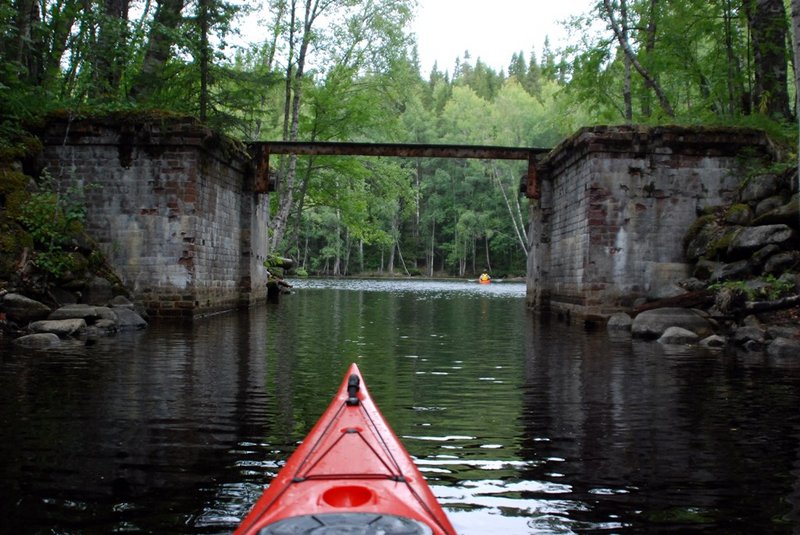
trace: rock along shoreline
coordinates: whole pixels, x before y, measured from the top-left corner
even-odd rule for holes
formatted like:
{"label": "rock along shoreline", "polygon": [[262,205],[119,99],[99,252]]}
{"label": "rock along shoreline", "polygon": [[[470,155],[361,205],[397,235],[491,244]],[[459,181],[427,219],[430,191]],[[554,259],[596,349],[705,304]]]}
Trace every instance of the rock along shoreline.
{"label": "rock along shoreline", "polygon": [[123,296],[116,296],[104,305],[78,304],[68,304],[54,308],[18,293],[10,293],[2,292],[0,296],[0,328],[4,336],[8,336],[16,346],[32,349],[45,349],[59,346],[66,339],[88,339],[113,335],[119,332],[145,329],[148,325],[145,312],[137,311],[134,304]]}

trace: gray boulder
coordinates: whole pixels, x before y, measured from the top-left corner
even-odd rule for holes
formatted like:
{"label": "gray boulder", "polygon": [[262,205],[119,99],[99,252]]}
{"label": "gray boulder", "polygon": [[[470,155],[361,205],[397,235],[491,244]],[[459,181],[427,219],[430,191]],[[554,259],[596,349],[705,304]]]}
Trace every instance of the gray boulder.
{"label": "gray boulder", "polygon": [[619,312],[621,313],[616,313],[609,317],[607,324],[607,329],[611,331],[620,330],[625,330],[630,331],[632,323],[632,318],[628,314]]}
{"label": "gray boulder", "polygon": [[[761,200],[756,204],[755,213],[756,217],[762,216],[784,205],[785,199],[781,196],[771,196]],[[758,223],[761,224],[767,224],[769,223],[763,222]]]}
{"label": "gray boulder", "polygon": [[718,269],[713,272],[710,279],[714,281],[735,280],[745,278],[750,275],[752,270],[750,260],[740,260],[732,263],[722,263],[718,265]]}
{"label": "gray boulder", "polygon": [[694,277],[700,280],[705,281],[713,278],[714,274],[722,268],[722,263],[700,258],[696,264],[693,273]]}
{"label": "gray boulder", "polygon": [[118,316],[115,311],[111,308],[103,306],[96,306],[95,310],[99,318],[100,319],[96,321],[107,320],[116,322],[118,320]]}
{"label": "gray boulder", "polygon": [[71,319],[83,319],[88,323],[92,323],[101,318],[100,314],[96,307],[85,304],[74,304],[70,305],[65,305],[57,309],[50,314],[48,319],[52,320]]}
{"label": "gray boulder", "polygon": [[729,208],[724,215],[724,222],[730,225],[748,225],[753,217],[753,213],[749,206],[745,204],[736,204]]}
{"label": "gray boulder", "polygon": [[770,338],[774,338],[776,339],[781,337],[791,339],[800,334],[800,327],[787,326],[783,325],[777,326],[767,326],[767,334]]}
{"label": "gray boulder", "polygon": [[86,335],[89,337],[98,337],[112,335],[118,331],[118,325],[116,320],[100,319],[92,325],[87,327]]}
{"label": "gray boulder", "polygon": [[122,307],[113,309],[117,316],[117,325],[120,330],[135,330],[147,328],[147,322],[138,314],[132,310]]}
{"label": "gray boulder", "polygon": [[20,337],[13,340],[13,344],[20,347],[31,349],[42,349],[52,347],[59,345],[61,341],[58,335],[51,333],[39,333],[37,334],[31,334]]}
{"label": "gray boulder", "polygon": [[800,194],[795,194],[789,202],[780,206],[776,207],[769,211],[758,216],[752,223],[758,225],[781,224],[786,224],[797,228],[800,223],[798,220],[798,213],[800,213]]}
{"label": "gray boulder", "polygon": [[724,348],[727,344],[727,339],[719,335],[711,335],[701,340],[699,343],[702,347],[713,348]]}
{"label": "gray boulder", "polygon": [[644,311],[635,317],[632,324],[632,335],[636,337],[655,339],[660,338],[669,327],[681,327],[694,333],[701,337],[705,337],[713,334],[713,324],[698,310],[674,307],[665,307]]}
{"label": "gray boulder", "polygon": [[779,275],[799,265],[800,265],[800,251],[785,251],[787,252],[778,253],[768,259],[764,266],[764,272],[770,274]]}
{"label": "gray boulder", "polygon": [[29,298],[20,294],[13,293],[9,293],[4,296],[1,305],[8,319],[19,324],[26,324],[32,321],[41,320],[47,318],[51,311],[49,307],[38,301]]}
{"label": "gray boulder", "polygon": [[770,257],[780,252],[781,248],[774,244],[770,244],[754,252],[750,259],[751,265],[756,268],[761,267],[765,264]]}
{"label": "gray boulder", "polygon": [[728,248],[728,254],[732,256],[748,255],[768,244],[774,244],[779,245],[791,240],[794,236],[793,230],[788,226],[784,224],[776,224],[742,228],[734,236]]}
{"label": "gray boulder", "polygon": [[747,347],[751,349],[763,346],[766,341],[766,334],[763,329],[755,326],[746,326],[737,328],[732,338],[735,344]]}
{"label": "gray boulder", "polygon": [[134,304],[124,296],[118,295],[113,298],[109,303],[112,308],[116,308],[120,307],[129,309],[134,310]]}
{"label": "gray boulder", "polygon": [[787,338],[779,337],[772,341],[767,348],[767,355],[774,357],[785,357],[800,358],[800,341]]}
{"label": "gray boulder", "polygon": [[740,199],[745,202],[750,201],[755,201],[769,197],[777,194],[781,188],[781,184],[773,174],[767,174],[766,175],[756,176],[749,179],[740,191]]}
{"label": "gray boulder", "polygon": [[86,329],[87,325],[84,319],[66,319],[62,320],[43,320],[31,323],[28,328],[35,333],[52,333],[62,338],[65,337],[83,333]]}
{"label": "gray boulder", "polygon": [[110,301],[113,297],[113,292],[111,283],[105,278],[94,276],[87,284],[85,289],[84,298],[85,302],[91,305],[104,305]]}
{"label": "gray boulder", "polygon": [[668,327],[658,340],[660,343],[667,344],[689,344],[697,342],[700,338],[697,334],[689,330],[679,327]]}
{"label": "gray boulder", "polygon": [[705,223],[694,235],[689,241],[686,247],[686,256],[689,261],[693,262],[709,254],[709,250],[714,243],[720,241],[728,230],[713,220]]}

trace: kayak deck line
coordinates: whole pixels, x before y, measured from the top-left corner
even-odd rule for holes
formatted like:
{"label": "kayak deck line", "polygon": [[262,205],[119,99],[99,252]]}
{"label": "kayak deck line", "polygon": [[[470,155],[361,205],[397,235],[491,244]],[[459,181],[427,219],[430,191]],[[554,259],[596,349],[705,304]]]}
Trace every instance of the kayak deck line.
{"label": "kayak deck line", "polygon": [[451,535],[455,532],[440,505],[413,461],[375,405],[362,381],[357,365],[353,363],[335,398],[236,530],[236,535],[295,533],[373,533],[378,525],[381,533]]}

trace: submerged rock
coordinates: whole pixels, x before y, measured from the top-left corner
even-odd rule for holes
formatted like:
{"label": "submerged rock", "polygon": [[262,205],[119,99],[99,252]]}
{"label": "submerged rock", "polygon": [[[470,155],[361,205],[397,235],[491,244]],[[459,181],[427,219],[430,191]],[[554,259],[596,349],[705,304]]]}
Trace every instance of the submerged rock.
{"label": "submerged rock", "polygon": [[700,345],[704,347],[713,348],[722,348],[727,345],[727,341],[725,337],[718,335],[712,335],[705,338],[700,341]]}
{"label": "submerged rock", "polygon": [[681,327],[668,327],[658,340],[660,343],[669,344],[689,344],[697,342],[700,338],[696,333]]}
{"label": "submerged rock", "polygon": [[660,338],[669,327],[680,327],[690,331],[701,337],[713,334],[713,323],[701,312],[697,310],[673,307],[665,307],[642,312],[635,317],[632,324],[632,334],[637,337],[653,339]]}
{"label": "submerged rock", "polygon": [[120,330],[135,330],[147,328],[147,322],[138,314],[134,311],[123,307],[113,308],[117,318],[117,325]]}
{"label": "submerged rock", "polygon": [[56,346],[60,344],[61,340],[58,335],[51,333],[39,333],[37,334],[31,334],[20,337],[13,340],[13,344],[17,346],[32,349],[43,349]]}
{"label": "submerged rock", "polygon": [[630,331],[632,323],[632,318],[628,314],[624,313],[616,313],[609,317],[607,324],[607,330],[625,330]]}
{"label": "submerged rock", "polygon": [[774,357],[789,357],[800,358],[800,341],[782,337],[778,337],[770,343],[767,349],[767,355]]}
{"label": "submerged rock", "polygon": [[69,305],[65,305],[55,310],[46,318],[51,320],[74,319],[78,318],[83,319],[88,323],[92,323],[101,318],[101,316],[96,307],[85,304],[73,304]]}
{"label": "submerged rock", "polygon": [[51,333],[63,338],[64,337],[81,334],[86,330],[87,325],[84,319],[64,319],[62,320],[43,320],[31,323],[28,328],[35,333]]}

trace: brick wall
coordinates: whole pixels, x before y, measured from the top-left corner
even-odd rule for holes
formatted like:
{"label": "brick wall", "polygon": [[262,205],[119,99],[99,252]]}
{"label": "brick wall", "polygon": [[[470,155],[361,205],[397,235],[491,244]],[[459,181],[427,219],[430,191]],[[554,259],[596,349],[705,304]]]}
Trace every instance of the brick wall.
{"label": "brick wall", "polygon": [[96,240],[136,299],[155,317],[190,318],[252,304],[266,298],[266,272],[262,264],[266,257],[267,197],[253,193],[253,172],[248,155],[234,143],[189,120],[171,120],[132,123],[109,120],[75,121],[56,121],[49,125],[45,137],[45,167],[62,189],[73,187],[83,194],[87,207],[87,231]]}
{"label": "brick wall", "polygon": [[745,176],[745,164],[770,160],[769,142],[762,132],[744,129],[695,129],[679,127],[661,127],[621,126],[584,128],[558,146],[539,164],[542,198],[532,201],[530,236],[532,248],[528,264],[528,302],[531,307],[592,319],[601,319],[617,311],[629,310],[637,299],[659,297],[659,293],[687,274],[683,251],[683,236],[703,209],[729,203]]}

